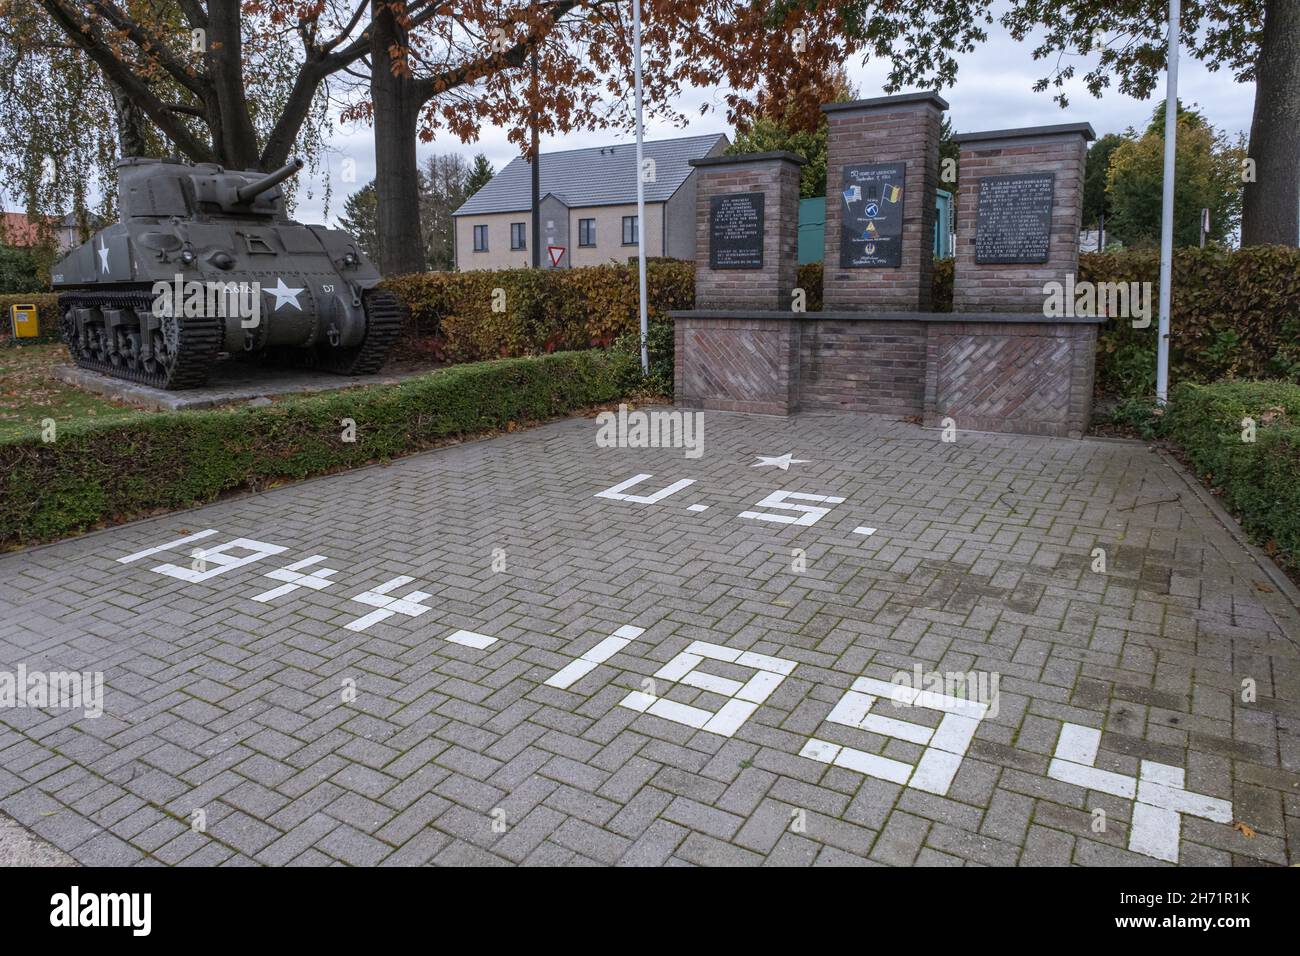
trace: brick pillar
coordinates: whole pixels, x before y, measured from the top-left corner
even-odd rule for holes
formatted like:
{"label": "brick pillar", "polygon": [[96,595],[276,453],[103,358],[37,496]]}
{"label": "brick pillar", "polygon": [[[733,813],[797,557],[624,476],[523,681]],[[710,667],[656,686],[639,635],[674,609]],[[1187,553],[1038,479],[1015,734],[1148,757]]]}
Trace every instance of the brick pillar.
{"label": "brick pillar", "polygon": [[[768,152],[699,158],[689,162],[696,170],[697,215],[695,309],[789,311],[797,278],[797,252],[800,169],[806,160],[790,152]],[[746,243],[741,239],[732,244],[713,242],[714,230],[723,228],[725,218],[750,209],[761,210],[761,266],[754,248],[743,254],[736,251]]]}
{"label": "brick pillar", "polygon": [[[952,138],[960,145],[960,186],[957,215],[954,273],[954,312],[1042,312],[1045,284],[1052,281],[1064,283],[1067,274],[1077,273],[1087,142],[1095,137],[1090,124],[1082,123],[961,134]],[[1039,227],[1033,223],[1001,225],[1006,234],[1032,237],[1017,248],[1015,242],[994,243],[998,220],[1010,206],[1033,218],[1035,205],[1051,203],[1042,243],[1032,240]],[[980,225],[982,188],[988,191],[984,205],[985,225]]]}
{"label": "brick pillar", "polygon": [[[949,104],[936,93],[926,92],[823,105],[829,124],[823,300],[825,310],[890,311],[928,311],[932,308],[933,236],[939,159],[940,117]],[[860,259],[893,259],[885,264],[856,264],[845,261],[842,240],[847,210],[856,224],[871,220],[864,211],[873,194],[880,200],[882,234],[892,227],[891,188],[901,185],[901,235],[883,242],[859,243],[848,251]],[[882,170],[862,170],[863,166],[878,166],[895,163],[903,168],[903,182]],[[858,198],[850,208],[843,194],[856,186]],[[846,177],[846,168],[859,174]]]}

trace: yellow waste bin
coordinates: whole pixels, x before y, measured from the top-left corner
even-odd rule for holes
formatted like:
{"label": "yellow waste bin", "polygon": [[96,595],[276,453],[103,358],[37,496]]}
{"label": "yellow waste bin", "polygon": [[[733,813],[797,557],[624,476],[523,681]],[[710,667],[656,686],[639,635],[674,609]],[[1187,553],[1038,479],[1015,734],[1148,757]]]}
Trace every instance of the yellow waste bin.
{"label": "yellow waste bin", "polygon": [[36,304],[12,304],[11,309],[11,320],[14,337],[18,339],[39,337],[39,329]]}

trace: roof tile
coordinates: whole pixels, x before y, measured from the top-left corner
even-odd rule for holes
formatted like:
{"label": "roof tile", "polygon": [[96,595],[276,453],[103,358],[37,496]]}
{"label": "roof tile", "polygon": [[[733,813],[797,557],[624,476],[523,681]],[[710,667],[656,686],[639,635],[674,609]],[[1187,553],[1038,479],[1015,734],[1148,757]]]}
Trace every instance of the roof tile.
{"label": "roof tile", "polygon": [[[636,202],[636,146],[632,143],[546,153],[542,153],[540,167],[540,195],[554,194],[572,207],[622,204]],[[643,142],[643,156],[655,160],[655,182],[645,184],[645,201],[662,202],[670,198],[691,173],[690,160],[707,156],[725,137],[723,133]],[[531,175],[529,165],[522,157],[516,157],[486,185],[464,203],[454,215],[478,215],[503,212],[528,211],[531,206]]]}

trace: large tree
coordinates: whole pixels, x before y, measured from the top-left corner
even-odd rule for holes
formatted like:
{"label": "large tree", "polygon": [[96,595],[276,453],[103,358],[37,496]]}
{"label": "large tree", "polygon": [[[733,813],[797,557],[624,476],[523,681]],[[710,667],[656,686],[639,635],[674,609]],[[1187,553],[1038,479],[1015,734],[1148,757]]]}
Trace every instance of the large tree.
{"label": "large tree", "polygon": [[1300,2],[1296,0],[1270,0],[1266,3],[1258,46],[1257,65],[1253,72],[1256,90],[1248,153],[1257,165],[1254,179],[1246,182],[1243,199],[1242,245],[1274,243],[1295,245],[1300,239],[1300,66]]}
{"label": "large tree", "polygon": [[1124,136],[1117,134],[1106,134],[1098,139],[1089,147],[1086,158],[1084,182],[1083,213],[1082,223],[1086,227],[1101,228],[1101,224],[1111,216],[1112,212],[1110,196],[1107,191],[1108,174],[1111,157],[1115,150],[1127,141]]}
{"label": "large tree", "polygon": [[[1295,246],[1300,239],[1300,45],[1300,3],[1295,0],[1184,0],[1181,9],[1181,47],[1213,71],[1226,68],[1238,82],[1255,82],[1254,108],[1247,156],[1255,163],[1255,177],[1245,182],[1242,228],[1242,245],[1275,243]],[[1034,57],[1052,60],[1056,68],[1037,83],[1040,90],[1055,86],[1060,104],[1069,103],[1062,88],[1077,72],[1071,54],[1081,53],[1096,57],[1083,78],[1089,93],[1099,97],[1117,76],[1120,91],[1139,97],[1149,96],[1163,80],[1166,57],[1168,0],[1012,0],[1012,8],[1001,20],[1016,40],[1040,36]]]}
{"label": "large tree", "polygon": [[[800,156],[806,161],[801,169],[800,198],[826,197],[828,125],[824,112],[819,115],[815,126],[808,128],[805,117],[797,107],[769,106],[765,113],[742,121],[737,125],[732,143],[727,152],[731,154],[772,151],[788,151]],[[840,67],[824,84],[819,84],[818,98],[825,96],[825,102],[842,102],[854,99],[858,93]]]}
{"label": "large tree", "polygon": [[[373,119],[375,134],[376,183],[381,244],[380,270],[386,274],[419,271],[425,267],[418,198],[420,180],[416,150],[417,141],[434,139],[440,116],[452,132],[467,140],[477,134],[486,97],[480,88],[501,73],[521,65],[529,51],[540,49],[543,38],[581,4],[579,0],[546,0],[526,6],[506,0],[463,0],[437,8],[445,16],[420,18],[416,0],[371,0],[369,95],[343,114],[349,119]],[[479,87],[479,99],[464,94]]]}
{"label": "large tree", "polygon": [[[440,154],[427,157],[420,168],[419,214],[425,245],[426,268],[437,271],[449,271],[455,268],[455,238],[453,213],[469,196],[468,188],[471,166],[460,154]],[[356,237],[366,255],[376,262],[381,258],[382,240],[378,226],[378,205],[375,185],[372,181],[348,197],[338,220],[338,226]]]}
{"label": "large tree", "polygon": [[343,212],[339,217],[339,227],[355,237],[363,252],[373,261],[378,261],[380,246],[378,230],[376,188],[372,181],[345,199]]}
{"label": "large tree", "polygon": [[480,152],[475,156],[472,167],[466,181],[466,198],[471,197],[490,182],[495,175],[495,170],[485,154]]}
{"label": "large tree", "polygon": [[47,231],[53,213],[63,214],[71,205],[83,224],[88,224],[87,193],[108,198],[113,193],[118,142],[114,100],[97,67],[43,15],[18,17],[11,6],[0,18],[0,191],[6,203],[16,203]]}
{"label": "large tree", "polygon": [[420,209],[421,227],[425,245],[426,268],[437,271],[450,271],[456,266],[454,212],[468,197],[470,166],[460,154],[447,153],[427,157],[420,171]]}
{"label": "large tree", "polygon": [[[1216,131],[1203,116],[1193,110],[1180,108],[1177,123],[1176,154],[1177,172],[1174,197],[1174,241],[1176,245],[1195,245],[1199,243],[1202,208],[1210,211],[1209,241],[1224,241],[1231,237],[1240,220],[1241,194],[1240,168],[1245,146]],[[1144,133],[1131,130],[1110,156],[1107,177],[1107,189],[1111,210],[1108,229],[1112,236],[1128,246],[1151,247],[1158,245],[1161,230],[1165,103],[1160,103]]]}
{"label": "large tree", "polygon": [[310,116],[322,83],[332,74],[360,60],[369,49],[364,33],[366,6],[362,0],[320,0],[314,3],[295,3],[288,0],[185,0],[142,2],[127,0],[38,0],[49,21],[96,66],[121,100],[145,116],[177,152],[195,161],[216,162],[232,168],[275,168],[284,164]]}
{"label": "large tree", "polygon": [[108,213],[115,188],[113,165],[118,155],[176,154],[197,162],[216,162],[230,168],[274,169],[297,152],[314,165],[322,158],[330,122],[327,79],[361,62],[369,51],[367,0],[35,0],[20,11],[11,3],[0,20],[0,93],[5,101],[0,159],[9,192],[23,196],[30,213],[61,210],[71,203],[83,220],[86,185],[105,198]]}

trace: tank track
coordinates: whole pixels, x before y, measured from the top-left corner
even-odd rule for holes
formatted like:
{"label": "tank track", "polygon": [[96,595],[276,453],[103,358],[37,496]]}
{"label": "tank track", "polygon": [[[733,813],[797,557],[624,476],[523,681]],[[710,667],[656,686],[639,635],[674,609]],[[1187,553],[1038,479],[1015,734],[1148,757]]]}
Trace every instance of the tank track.
{"label": "tank track", "polygon": [[153,298],[151,292],[141,289],[118,291],[85,291],[62,293],[59,297],[60,322],[63,339],[73,360],[78,366],[114,377],[168,390],[200,387],[206,383],[210,369],[220,350],[224,335],[223,320],[218,317],[183,317],[177,319],[178,339],[175,361],[163,370],[155,372],[84,355],[79,348],[76,339],[75,325],[68,315],[70,308],[103,306],[147,310],[152,308]]}
{"label": "tank track", "polygon": [[402,305],[393,294],[382,290],[369,289],[362,292],[363,307],[367,318],[366,334],[360,345],[348,349],[318,348],[316,367],[338,374],[361,375],[377,373],[383,365],[391,348],[400,336],[404,313]]}

